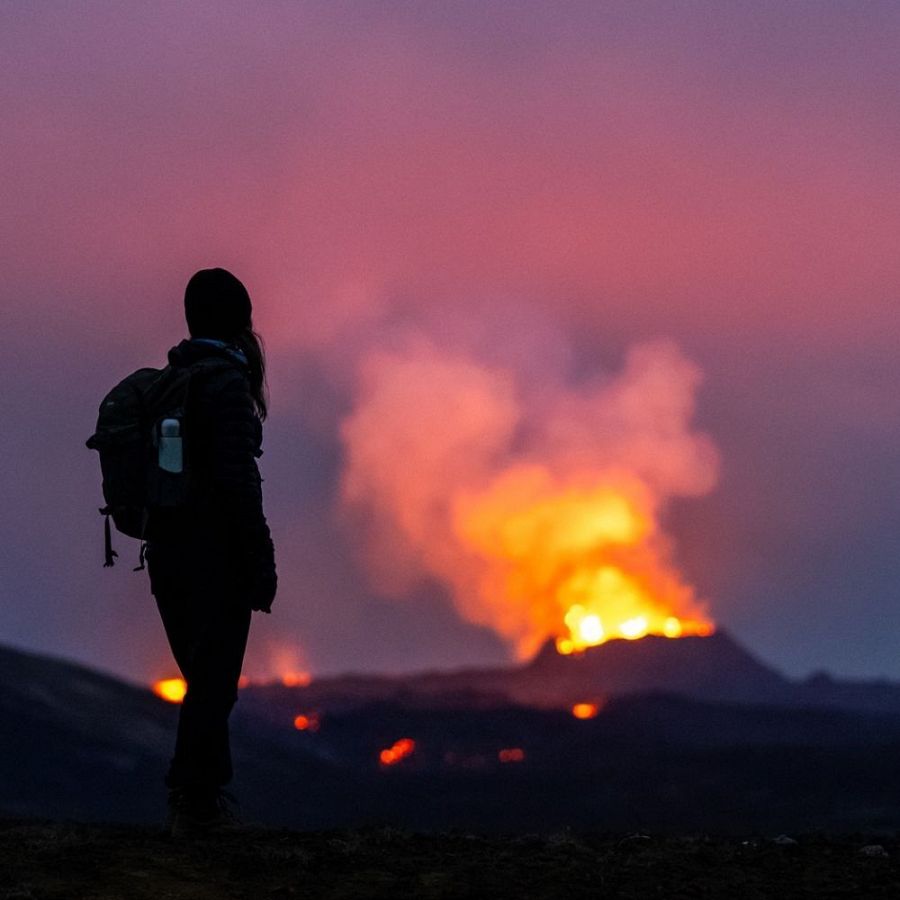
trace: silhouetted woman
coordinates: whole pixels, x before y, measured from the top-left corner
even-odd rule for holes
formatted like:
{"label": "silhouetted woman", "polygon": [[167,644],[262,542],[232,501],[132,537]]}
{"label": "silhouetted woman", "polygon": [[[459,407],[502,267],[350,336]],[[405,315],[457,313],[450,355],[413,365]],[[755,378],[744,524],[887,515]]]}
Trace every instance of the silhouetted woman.
{"label": "silhouetted woman", "polygon": [[146,553],[151,585],[174,657],[188,685],[181,709],[175,751],[166,780],[173,834],[180,836],[217,828],[229,818],[222,789],[233,777],[227,720],[235,703],[252,610],[269,612],[277,587],[273,545],[262,505],[261,482],[256,461],[261,454],[262,424],[267,412],[264,353],[258,336],[253,330],[251,300],[243,284],[231,272],[218,268],[198,271],[190,280],[185,291],[185,313],[190,336],[168,352],[172,366],[191,367],[204,357],[217,356],[229,364],[209,367],[199,366],[191,377],[185,431],[192,490],[189,506],[166,519],[152,522]]}

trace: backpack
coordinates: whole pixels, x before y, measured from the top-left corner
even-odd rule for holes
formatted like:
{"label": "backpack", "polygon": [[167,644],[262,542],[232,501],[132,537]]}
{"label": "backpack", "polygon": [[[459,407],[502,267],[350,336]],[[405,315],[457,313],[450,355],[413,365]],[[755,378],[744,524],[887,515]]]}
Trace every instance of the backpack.
{"label": "backpack", "polygon": [[162,369],[141,368],[121,380],[104,398],[100,406],[96,430],[86,443],[86,447],[99,451],[105,506],[98,511],[104,516],[105,558],[104,567],[112,567],[118,554],[111,545],[110,517],[119,532],[142,542],[136,571],[143,570],[148,522],[154,510],[173,510],[187,505],[191,495],[191,482],[189,445],[190,429],[186,414],[192,378],[201,370],[210,371],[233,365],[221,357],[205,357],[186,367],[166,366]]}

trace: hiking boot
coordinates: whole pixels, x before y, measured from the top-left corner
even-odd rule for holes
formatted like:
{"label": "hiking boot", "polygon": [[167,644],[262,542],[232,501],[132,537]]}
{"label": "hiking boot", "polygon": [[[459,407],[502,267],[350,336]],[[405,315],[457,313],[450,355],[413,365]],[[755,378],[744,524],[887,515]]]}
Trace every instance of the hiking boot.
{"label": "hiking boot", "polygon": [[182,801],[184,793],[184,788],[169,788],[167,798],[167,813],[165,826],[167,830],[171,831],[177,815],[178,808]]}
{"label": "hiking boot", "polygon": [[170,790],[170,829],[172,837],[180,839],[223,833],[235,830],[239,827],[239,820],[235,810],[237,803],[233,796],[221,789],[200,791],[187,789]]}

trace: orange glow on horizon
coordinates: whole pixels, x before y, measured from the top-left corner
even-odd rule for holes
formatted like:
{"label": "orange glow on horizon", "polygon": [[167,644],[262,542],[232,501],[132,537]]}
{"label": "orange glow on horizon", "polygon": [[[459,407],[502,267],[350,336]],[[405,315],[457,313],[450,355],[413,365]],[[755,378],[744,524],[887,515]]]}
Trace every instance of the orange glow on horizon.
{"label": "orange glow on horizon", "polygon": [[186,694],[187,688],[186,682],[181,678],[171,678],[169,679],[162,679],[153,683],[152,689],[155,694],[162,699],[168,702],[177,704],[182,702]]}
{"label": "orange glow on horizon", "polygon": [[[612,633],[599,635],[597,639],[592,639],[591,631],[586,635],[582,629],[578,628],[577,636],[556,638],[555,645],[557,652],[562,656],[577,655],[589,647],[598,646],[612,639],[637,640],[648,635],[661,636],[672,639],[689,636],[700,637],[708,637],[715,633],[715,625],[708,621],[681,620],[669,615],[660,623],[645,616],[640,616],[625,621],[619,624]],[[580,613],[580,609],[570,610],[573,615]]]}
{"label": "orange glow on horizon", "polygon": [[247,675],[240,675],[238,682],[238,688],[243,689],[253,686],[263,686],[280,685],[286,687],[308,687],[313,681],[312,674],[306,671],[289,670],[281,674],[277,674],[252,678]]}

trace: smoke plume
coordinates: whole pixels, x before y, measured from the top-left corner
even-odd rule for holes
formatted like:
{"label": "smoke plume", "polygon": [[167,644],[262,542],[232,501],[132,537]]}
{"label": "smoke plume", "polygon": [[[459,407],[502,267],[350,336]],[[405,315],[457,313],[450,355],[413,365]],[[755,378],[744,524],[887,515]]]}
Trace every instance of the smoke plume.
{"label": "smoke plume", "polygon": [[663,512],[673,498],[705,495],[716,483],[718,460],[712,441],[691,427],[700,370],[669,341],[633,345],[620,371],[573,385],[558,371],[541,380],[464,351],[443,349],[419,336],[397,349],[370,352],[362,361],[355,405],[341,425],[346,460],[341,483],[342,505],[364,536],[364,550],[373,578],[382,592],[400,598],[424,581],[435,579],[446,586],[461,617],[496,631],[520,658],[530,655],[549,637],[565,652],[612,637],[635,637],[650,631],[675,635],[709,626],[703,605],[673,563],[672,544],[660,525]]}

